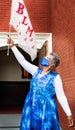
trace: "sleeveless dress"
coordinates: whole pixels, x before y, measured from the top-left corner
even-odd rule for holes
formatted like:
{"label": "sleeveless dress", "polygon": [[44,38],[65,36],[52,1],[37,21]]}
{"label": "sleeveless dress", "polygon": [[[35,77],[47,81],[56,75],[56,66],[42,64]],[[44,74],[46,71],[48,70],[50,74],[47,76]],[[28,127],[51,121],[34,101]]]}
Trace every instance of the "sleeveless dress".
{"label": "sleeveless dress", "polygon": [[52,71],[48,73],[43,76],[40,77],[40,72],[41,74],[42,69],[39,68],[37,72],[36,72],[32,78],[30,85],[30,89],[26,98],[22,114],[21,122],[20,126],[20,130],[60,130],[60,128],[58,116],[57,110],[56,101],[54,97],[55,96],[54,79],[57,75],[57,73]]}

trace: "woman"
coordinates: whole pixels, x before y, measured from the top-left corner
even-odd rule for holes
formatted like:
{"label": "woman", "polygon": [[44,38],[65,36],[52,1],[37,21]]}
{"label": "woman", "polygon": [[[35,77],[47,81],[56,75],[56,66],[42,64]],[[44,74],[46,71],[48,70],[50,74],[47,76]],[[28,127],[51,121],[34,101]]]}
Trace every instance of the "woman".
{"label": "woman", "polygon": [[73,120],[71,111],[68,104],[67,99],[64,93],[63,88],[62,82],[59,74],[55,72],[55,68],[59,65],[60,61],[59,57],[54,53],[49,53],[51,54],[44,57],[40,60],[40,64],[42,65],[42,68],[40,68],[28,62],[18,50],[14,45],[14,41],[10,38],[8,38],[8,41],[7,41],[20,65],[32,75],[32,78],[30,84],[30,89],[26,98],[25,104],[23,110],[22,117],[21,121],[20,130],[60,130],[60,126],[58,116],[57,107],[56,105],[55,94],[62,108],[66,114],[68,118],[69,127],[73,126]]}

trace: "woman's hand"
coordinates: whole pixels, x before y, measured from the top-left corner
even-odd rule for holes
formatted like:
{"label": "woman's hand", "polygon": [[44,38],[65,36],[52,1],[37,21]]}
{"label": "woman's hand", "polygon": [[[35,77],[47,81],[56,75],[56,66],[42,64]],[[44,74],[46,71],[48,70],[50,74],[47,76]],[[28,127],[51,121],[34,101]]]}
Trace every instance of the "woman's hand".
{"label": "woman's hand", "polygon": [[68,125],[69,127],[73,127],[74,125],[73,117],[72,116],[68,116]]}
{"label": "woman's hand", "polygon": [[7,44],[9,44],[10,47],[13,47],[14,46],[14,42],[8,35]]}

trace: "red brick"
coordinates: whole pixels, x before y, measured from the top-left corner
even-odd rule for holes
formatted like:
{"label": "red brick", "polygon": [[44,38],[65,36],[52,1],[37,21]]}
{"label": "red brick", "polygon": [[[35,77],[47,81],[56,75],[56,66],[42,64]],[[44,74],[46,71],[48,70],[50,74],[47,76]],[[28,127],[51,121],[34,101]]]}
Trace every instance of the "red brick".
{"label": "red brick", "polygon": [[[61,63],[57,70],[58,70],[59,74],[60,73],[63,80],[63,82],[65,93],[68,99],[73,115],[74,119],[75,117],[75,87],[74,89],[75,81],[75,27],[74,29],[75,25],[75,2],[73,0],[71,1],[65,0],[67,1],[63,0],[64,1],[58,0],[53,0],[52,3],[51,10],[52,8],[52,25],[53,41],[53,50],[60,56],[61,62]],[[65,130],[69,130],[68,126],[67,128],[67,118],[63,111],[62,110],[59,104],[58,105],[59,111],[59,115],[62,128]],[[70,129],[71,130],[75,129],[75,128],[70,128]]]}
{"label": "red brick", "polygon": [[[25,0],[25,4],[27,8],[28,13],[32,24],[35,32],[50,32],[50,20],[49,16],[50,14],[50,10],[48,2],[49,0],[48,1],[44,0],[39,1],[35,0],[36,1],[31,0],[27,1],[28,0]],[[11,1],[3,0],[5,1],[1,1],[0,4],[0,13],[1,11],[0,16],[0,26],[1,24],[0,29],[0,31],[3,32],[7,32],[9,29],[9,24],[10,16],[11,12],[10,14],[11,8]]]}

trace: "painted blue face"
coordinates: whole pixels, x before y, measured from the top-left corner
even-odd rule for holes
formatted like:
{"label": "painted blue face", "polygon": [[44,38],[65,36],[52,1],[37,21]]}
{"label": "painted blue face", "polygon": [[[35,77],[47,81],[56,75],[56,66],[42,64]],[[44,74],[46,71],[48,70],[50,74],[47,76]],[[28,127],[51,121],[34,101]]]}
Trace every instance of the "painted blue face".
{"label": "painted blue face", "polygon": [[44,57],[40,60],[40,64],[43,66],[49,66],[50,62],[49,61],[46,57]]}

